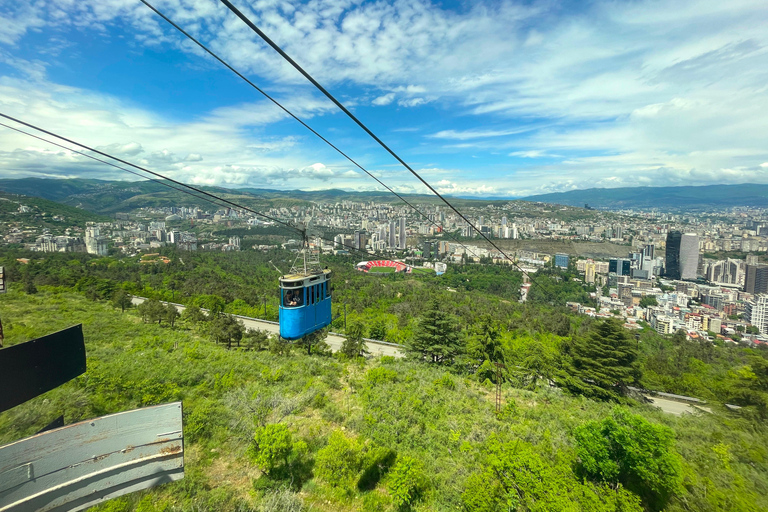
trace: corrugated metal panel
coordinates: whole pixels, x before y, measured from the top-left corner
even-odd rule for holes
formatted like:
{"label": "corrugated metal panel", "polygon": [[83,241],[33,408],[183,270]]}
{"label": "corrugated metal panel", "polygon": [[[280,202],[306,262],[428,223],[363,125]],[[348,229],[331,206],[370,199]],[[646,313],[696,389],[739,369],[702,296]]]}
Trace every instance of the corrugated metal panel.
{"label": "corrugated metal panel", "polygon": [[59,512],[81,510],[117,496],[183,478],[182,403],[176,402],[102,417],[46,432],[0,447],[0,512],[54,511]]}
{"label": "corrugated metal panel", "polygon": [[86,359],[82,325],[76,325],[64,330],[0,350],[0,387],[3,391],[0,395],[0,413],[61,385],[86,371]]}

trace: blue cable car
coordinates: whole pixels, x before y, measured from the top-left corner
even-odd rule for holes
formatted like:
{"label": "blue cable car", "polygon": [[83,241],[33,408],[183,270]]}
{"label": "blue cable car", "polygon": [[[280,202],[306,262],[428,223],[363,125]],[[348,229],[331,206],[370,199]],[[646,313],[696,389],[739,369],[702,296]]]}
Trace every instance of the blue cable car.
{"label": "blue cable car", "polygon": [[280,296],[279,319],[280,337],[289,340],[299,339],[330,324],[332,320],[331,301],[331,270],[325,269],[301,273],[299,272],[285,275],[280,278]]}

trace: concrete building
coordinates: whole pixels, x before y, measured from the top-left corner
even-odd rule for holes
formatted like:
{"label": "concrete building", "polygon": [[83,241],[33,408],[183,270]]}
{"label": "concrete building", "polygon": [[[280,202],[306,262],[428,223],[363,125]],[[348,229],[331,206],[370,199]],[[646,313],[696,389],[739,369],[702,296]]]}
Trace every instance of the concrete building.
{"label": "concrete building", "polygon": [[678,231],[670,231],[667,235],[666,243],[665,262],[665,275],[667,278],[676,280],[680,278],[680,261],[679,263],[682,233]]}
{"label": "concrete building", "polygon": [[745,284],[744,289],[746,293],[755,294],[768,293],[768,265],[760,264],[753,265],[750,264],[746,265],[745,280]]}
{"label": "concrete building", "polygon": [[565,268],[567,269],[569,264],[569,256],[566,254],[557,253],[555,256],[554,263],[556,267]]}
{"label": "concrete building", "polygon": [[761,334],[765,334],[768,333],[768,294],[761,294],[756,296],[753,300],[747,301],[746,305],[744,319],[759,329]]}
{"label": "concrete building", "polygon": [[619,276],[630,275],[631,269],[631,261],[627,259],[617,259],[610,259],[609,264],[608,273],[614,273]]}
{"label": "concrete building", "polygon": [[694,233],[687,233],[681,236],[679,264],[680,262],[680,278],[684,280],[695,280],[698,274],[699,260],[699,242],[698,235]]}
{"label": "concrete building", "polygon": [[404,216],[399,219],[399,239],[398,248],[402,250],[406,249],[407,236],[406,231],[406,220]]}
{"label": "concrete building", "polygon": [[587,260],[585,267],[585,282],[591,284],[595,284],[596,267],[595,262],[591,260]]}

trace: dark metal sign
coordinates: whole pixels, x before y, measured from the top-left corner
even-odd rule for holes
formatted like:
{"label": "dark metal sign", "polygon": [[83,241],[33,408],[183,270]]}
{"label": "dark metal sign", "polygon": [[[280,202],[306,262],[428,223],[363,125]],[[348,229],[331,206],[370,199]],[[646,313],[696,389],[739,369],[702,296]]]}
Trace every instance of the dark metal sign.
{"label": "dark metal sign", "polygon": [[82,325],[77,325],[58,332],[0,350],[0,413],[61,385],[86,371],[86,359]]}
{"label": "dark metal sign", "polygon": [[111,415],[78,423],[43,433],[0,447],[0,512],[54,511],[63,512],[82,510],[118,496],[164,483],[182,479],[184,475],[183,460],[182,405],[180,401]]}

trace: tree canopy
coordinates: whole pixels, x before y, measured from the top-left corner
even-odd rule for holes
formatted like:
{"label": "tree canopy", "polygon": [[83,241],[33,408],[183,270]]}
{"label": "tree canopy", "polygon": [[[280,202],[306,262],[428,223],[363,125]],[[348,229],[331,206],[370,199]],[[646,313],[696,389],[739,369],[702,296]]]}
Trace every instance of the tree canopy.
{"label": "tree canopy", "polygon": [[611,319],[595,323],[585,335],[575,336],[571,342],[564,344],[565,365],[558,375],[558,383],[573,393],[603,400],[620,400],[627,392],[627,387],[638,382],[641,376],[639,366],[636,362],[637,356],[636,342],[618,321]]}

